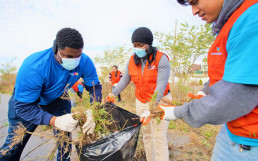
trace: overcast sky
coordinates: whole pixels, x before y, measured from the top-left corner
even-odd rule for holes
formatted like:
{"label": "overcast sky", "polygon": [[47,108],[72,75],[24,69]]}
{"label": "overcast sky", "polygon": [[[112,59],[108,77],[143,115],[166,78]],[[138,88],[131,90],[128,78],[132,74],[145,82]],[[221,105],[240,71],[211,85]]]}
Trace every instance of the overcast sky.
{"label": "overcast sky", "polygon": [[18,68],[24,59],[31,54],[51,47],[55,38],[56,34],[61,28],[68,27],[77,29],[82,35],[85,43],[84,52],[92,58],[103,55],[103,50],[109,48],[111,49],[117,46],[125,45],[131,48],[131,35],[134,29],[143,26],[150,28],[154,32],[172,32],[177,18],[178,24],[186,21],[191,25],[198,25],[205,24],[197,17],[192,16],[191,7],[182,7],[174,0],[40,0],[0,0],[0,64],[4,63],[16,57],[14,63]]}

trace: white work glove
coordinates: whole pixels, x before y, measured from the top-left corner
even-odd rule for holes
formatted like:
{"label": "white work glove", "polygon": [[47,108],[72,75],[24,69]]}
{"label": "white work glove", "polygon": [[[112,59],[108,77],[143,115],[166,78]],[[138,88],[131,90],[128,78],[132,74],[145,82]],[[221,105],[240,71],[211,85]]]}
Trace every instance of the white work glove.
{"label": "white work glove", "polygon": [[88,110],[86,111],[87,119],[84,125],[83,126],[83,133],[86,133],[87,131],[87,135],[92,134],[94,130],[96,125],[94,121],[94,119],[92,115],[92,111],[90,110]]}
{"label": "white work glove", "polygon": [[141,114],[140,119],[141,123],[142,121],[142,125],[147,125],[151,118],[150,117],[150,111],[149,110],[146,110]]}
{"label": "white work glove", "polygon": [[78,121],[74,119],[73,120],[72,114],[67,114],[60,116],[56,117],[55,123],[55,127],[59,128],[61,130],[71,132],[76,129],[76,127],[78,123]]}
{"label": "white work glove", "polygon": [[115,82],[114,87],[116,87],[118,83],[116,83]]}
{"label": "white work glove", "polygon": [[163,105],[161,104],[157,106],[160,108],[158,109],[163,110],[164,113],[161,117],[161,119],[164,119],[168,121],[176,120],[177,118],[174,113],[175,106],[167,105]]}
{"label": "white work glove", "polygon": [[199,91],[195,94],[198,95],[206,96],[206,95],[203,91]]}

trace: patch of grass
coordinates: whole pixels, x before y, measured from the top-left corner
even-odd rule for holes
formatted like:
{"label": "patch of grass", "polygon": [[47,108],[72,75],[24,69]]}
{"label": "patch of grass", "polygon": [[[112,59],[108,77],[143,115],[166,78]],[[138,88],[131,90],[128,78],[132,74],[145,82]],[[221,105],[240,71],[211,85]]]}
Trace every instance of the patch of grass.
{"label": "patch of grass", "polygon": [[168,129],[176,129],[176,125],[174,121],[170,121],[169,124]]}
{"label": "patch of grass", "polygon": [[11,61],[4,64],[1,64],[0,69],[0,92],[6,94],[11,94],[14,88],[15,83],[16,79],[16,75],[17,69],[12,63],[14,62]]}

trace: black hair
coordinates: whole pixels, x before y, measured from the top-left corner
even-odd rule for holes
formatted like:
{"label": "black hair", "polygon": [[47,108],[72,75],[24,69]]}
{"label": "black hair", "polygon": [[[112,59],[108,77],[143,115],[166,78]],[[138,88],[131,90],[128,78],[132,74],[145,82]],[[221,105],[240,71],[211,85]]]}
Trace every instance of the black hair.
{"label": "black hair", "polygon": [[[143,59],[147,58],[149,66],[150,66],[150,64],[154,61],[156,61],[157,50],[158,50],[156,47],[150,46],[150,48],[148,52],[147,53],[147,54]],[[134,58],[134,62],[136,65],[137,66],[141,65],[141,59],[140,61],[141,57],[140,59],[135,53]],[[152,58],[150,60],[150,58],[152,54]]]}
{"label": "black hair", "polygon": [[77,30],[70,28],[64,28],[59,31],[58,32],[56,36],[56,42],[57,48],[62,50],[63,49],[66,47],[72,48],[75,49],[79,49],[83,48],[84,44],[84,42],[82,36]]}
{"label": "black hair", "polygon": [[177,0],[178,3],[184,6],[188,6],[189,5],[188,0]]}
{"label": "black hair", "polygon": [[117,70],[118,68],[118,66],[117,65],[113,65],[113,68],[114,66]]}

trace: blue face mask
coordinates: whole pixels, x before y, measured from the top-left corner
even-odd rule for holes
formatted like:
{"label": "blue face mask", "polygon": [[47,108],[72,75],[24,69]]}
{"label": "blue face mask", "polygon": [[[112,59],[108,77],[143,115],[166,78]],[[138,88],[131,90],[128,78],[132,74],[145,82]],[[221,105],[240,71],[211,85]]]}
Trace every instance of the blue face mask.
{"label": "blue face mask", "polygon": [[147,54],[145,50],[145,49],[138,48],[134,48],[134,51],[136,55],[140,58],[142,58],[146,56]]}
{"label": "blue face mask", "polygon": [[62,64],[61,64],[65,69],[69,70],[73,70],[74,69],[78,66],[80,62],[81,56],[77,58],[62,58],[61,54],[60,53],[59,51],[58,53],[59,55],[62,59]]}

